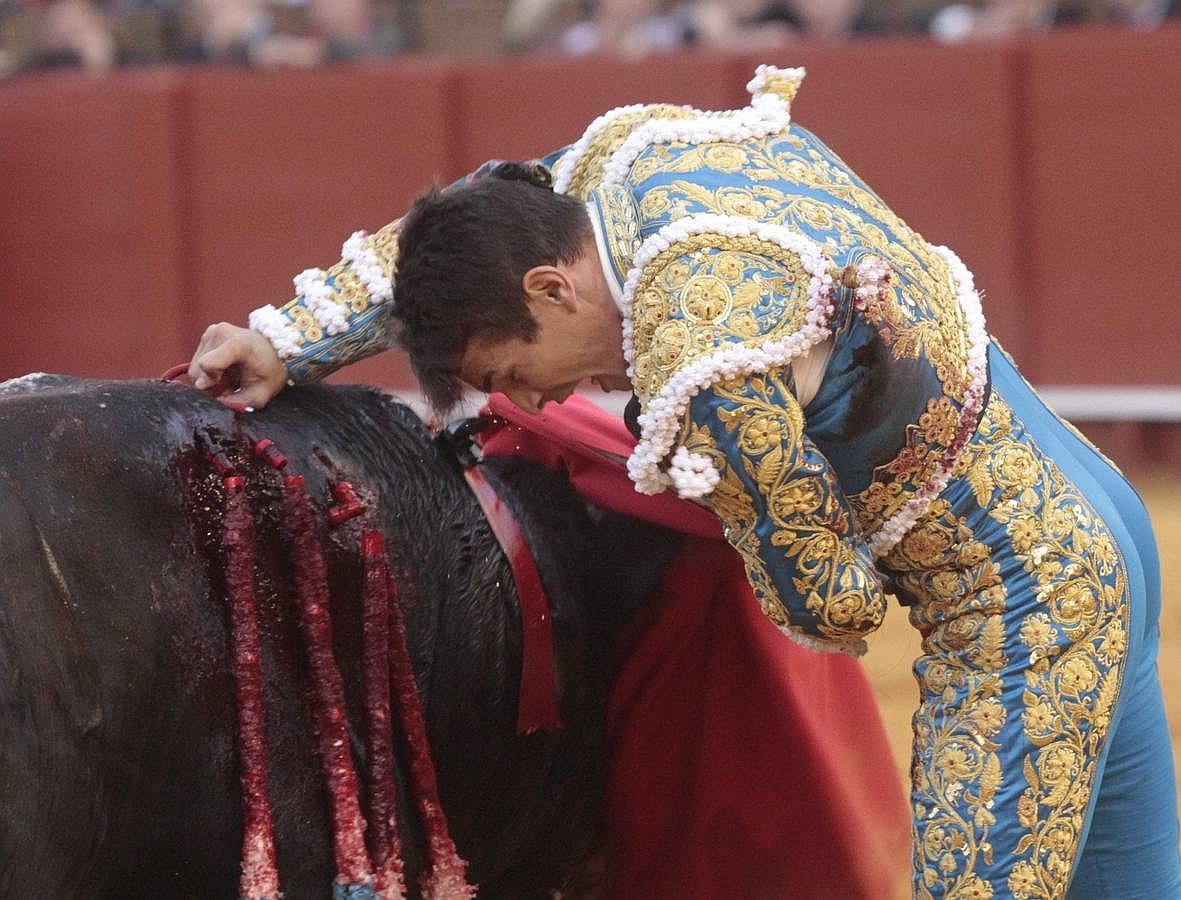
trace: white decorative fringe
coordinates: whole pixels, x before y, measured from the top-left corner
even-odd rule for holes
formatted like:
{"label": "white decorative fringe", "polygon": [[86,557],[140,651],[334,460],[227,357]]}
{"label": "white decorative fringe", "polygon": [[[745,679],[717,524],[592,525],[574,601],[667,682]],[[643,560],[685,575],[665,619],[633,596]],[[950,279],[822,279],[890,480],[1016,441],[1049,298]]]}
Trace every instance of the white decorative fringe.
{"label": "white decorative fringe", "polygon": [[[833,312],[831,262],[816,243],[786,226],[763,223],[742,217],[702,214],[678,219],[643,241],[624,285],[623,341],[629,377],[634,376],[634,358],[632,302],[643,271],[658,255],[695,234],[709,233],[733,237],[749,236],[794,252],[811,277],[808,287],[807,313],[800,331],[758,346],[738,345],[725,347],[699,359],[677,372],[648,403],[646,410],[639,418],[641,438],[628,461],[629,474],[640,493],[658,493],[674,481],[659,469],[672,447],[682,416],[693,396],[717,381],[763,372],[785,365],[830,335],[829,320]],[[691,491],[703,485],[701,481],[681,479]]]}
{"label": "white decorative fringe", "polygon": [[353,272],[365,286],[369,296],[370,304],[377,305],[393,299],[393,281],[383,273],[379,258],[372,250],[366,247],[364,243],[368,236],[365,231],[356,231],[342,246],[342,258],[349,263]]}
{"label": "white decorative fringe", "polygon": [[271,342],[280,358],[285,360],[295,358],[300,353],[300,334],[274,306],[269,304],[250,312],[248,323],[249,328],[261,334]]}

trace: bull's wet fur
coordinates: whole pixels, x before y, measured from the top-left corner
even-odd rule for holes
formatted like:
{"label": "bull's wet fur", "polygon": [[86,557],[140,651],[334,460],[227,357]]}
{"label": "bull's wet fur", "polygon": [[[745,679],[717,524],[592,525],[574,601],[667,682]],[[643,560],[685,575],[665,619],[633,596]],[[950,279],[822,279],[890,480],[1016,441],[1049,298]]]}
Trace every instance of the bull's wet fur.
{"label": "bull's wet fur", "polygon": [[[44,375],[0,387],[0,709],[0,896],[64,898],[230,898],[236,894],[242,829],[225,588],[221,572],[219,480],[206,454],[220,447],[245,469],[266,464],[238,451],[264,435],[283,448],[315,497],[326,498],[329,483],[345,476],[377,513],[397,575],[443,801],[455,839],[482,897],[537,898],[579,879],[599,846],[606,756],[602,710],[610,679],[612,638],[653,589],[677,541],[643,525],[589,513],[561,477],[518,460],[491,461],[488,472],[530,539],[553,611],[563,729],[554,733],[515,734],[521,627],[510,570],[455,463],[407,408],[370,389],[312,386],[286,391],[264,412],[239,417],[190,388],[153,382],[98,382]],[[298,627],[274,479],[247,478],[257,519],[258,601],[266,687],[271,793],[282,890],[296,900],[328,896],[333,869],[328,811],[306,699],[308,680]],[[345,683],[353,753],[362,771],[361,576],[355,537],[340,528],[325,535],[336,653]],[[410,887],[422,869],[421,837],[408,810],[404,765],[398,763],[399,818]]]}

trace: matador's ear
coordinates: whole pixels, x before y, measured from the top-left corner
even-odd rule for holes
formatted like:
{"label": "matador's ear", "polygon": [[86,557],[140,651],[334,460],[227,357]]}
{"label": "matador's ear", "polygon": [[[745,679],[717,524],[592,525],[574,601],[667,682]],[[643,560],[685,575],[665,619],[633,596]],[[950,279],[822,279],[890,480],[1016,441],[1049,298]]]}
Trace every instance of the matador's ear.
{"label": "matador's ear", "polygon": [[755,76],[746,86],[754,101],[768,95],[776,96],[785,103],[789,111],[806,72],[803,67],[789,68],[780,68],[769,65],[759,65],[756,70]]}

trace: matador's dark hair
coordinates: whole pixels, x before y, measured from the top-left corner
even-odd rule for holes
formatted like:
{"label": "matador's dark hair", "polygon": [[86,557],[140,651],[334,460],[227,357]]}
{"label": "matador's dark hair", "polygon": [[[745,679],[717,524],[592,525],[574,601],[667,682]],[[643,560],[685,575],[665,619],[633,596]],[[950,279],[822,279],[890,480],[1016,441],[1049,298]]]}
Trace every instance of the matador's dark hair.
{"label": "matador's dark hair", "polygon": [[411,365],[430,404],[440,413],[452,409],[464,395],[458,369],[465,349],[472,338],[498,340],[516,337],[529,341],[536,337],[538,326],[529,310],[522,286],[523,275],[534,266],[568,264],[578,260],[591,233],[591,222],[581,201],[552,191],[548,170],[532,163],[501,163],[484,178],[444,190],[432,189],[417,199],[402,222],[399,238],[392,323],[394,340],[408,353]]}

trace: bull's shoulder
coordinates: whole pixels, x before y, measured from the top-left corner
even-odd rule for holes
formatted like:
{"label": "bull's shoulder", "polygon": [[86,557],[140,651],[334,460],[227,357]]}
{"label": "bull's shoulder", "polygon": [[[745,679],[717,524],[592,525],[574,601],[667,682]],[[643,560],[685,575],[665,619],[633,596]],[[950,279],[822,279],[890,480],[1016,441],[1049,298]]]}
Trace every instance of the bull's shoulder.
{"label": "bull's shoulder", "polygon": [[35,372],[9,379],[0,383],[0,398],[35,392],[55,391],[60,392],[73,390],[88,384],[88,380],[74,376]]}
{"label": "bull's shoulder", "polygon": [[312,418],[327,424],[347,424],[352,427],[370,427],[381,431],[408,430],[424,438],[427,434],[426,426],[412,408],[391,394],[371,386],[355,384],[346,385],[310,384],[287,389],[275,398],[266,411],[267,418],[285,419],[291,416],[305,419]]}

